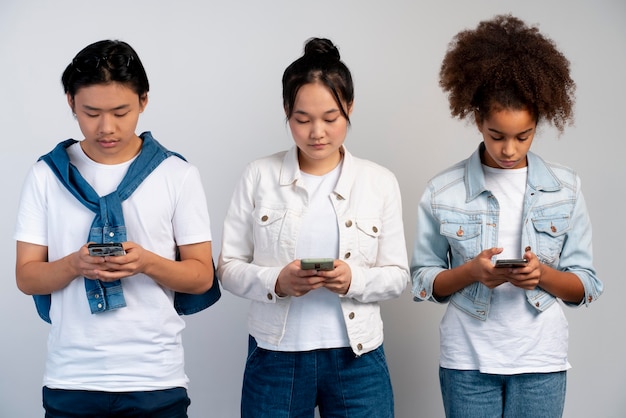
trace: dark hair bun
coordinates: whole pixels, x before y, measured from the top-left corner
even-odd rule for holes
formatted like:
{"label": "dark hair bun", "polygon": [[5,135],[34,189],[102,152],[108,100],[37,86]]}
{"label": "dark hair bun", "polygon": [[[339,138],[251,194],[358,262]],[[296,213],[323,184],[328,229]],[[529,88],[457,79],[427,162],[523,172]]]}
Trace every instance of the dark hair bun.
{"label": "dark hair bun", "polygon": [[323,58],[327,59],[340,60],[340,55],[338,50],[334,44],[329,39],[323,38],[312,38],[307,41],[304,50],[304,56],[308,58],[309,57]]}

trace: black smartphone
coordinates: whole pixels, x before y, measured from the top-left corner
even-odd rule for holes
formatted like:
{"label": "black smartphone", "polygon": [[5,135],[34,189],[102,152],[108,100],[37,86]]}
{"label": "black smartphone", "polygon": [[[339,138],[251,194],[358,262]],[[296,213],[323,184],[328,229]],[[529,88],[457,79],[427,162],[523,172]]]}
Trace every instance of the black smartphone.
{"label": "black smartphone", "polygon": [[118,256],[126,254],[124,249],[121,243],[92,243],[88,245],[89,254],[92,256],[98,256],[102,257],[107,256]]}
{"label": "black smartphone", "polygon": [[334,259],[330,258],[310,258],[306,259],[301,259],[301,270],[320,270],[329,271],[334,269]]}
{"label": "black smartphone", "polygon": [[518,258],[520,259],[500,259],[496,260],[495,265],[495,267],[501,268],[505,268],[524,267],[528,264],[528,260],[523,258]]}

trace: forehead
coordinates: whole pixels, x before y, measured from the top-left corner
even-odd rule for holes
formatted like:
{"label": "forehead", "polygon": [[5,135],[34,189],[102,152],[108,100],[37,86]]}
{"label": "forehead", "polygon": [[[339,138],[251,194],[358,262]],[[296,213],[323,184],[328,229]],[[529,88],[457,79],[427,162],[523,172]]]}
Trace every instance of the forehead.
{"label": "forehead", "polygon": [[491,129],[495,129],[501,132],[515,133],[524,131],[535,126],[536,123],[532,114],[527,109],[502,109],[491,111],[484,121],[484,124],[488,126]]}
{"label": "forehead", "polygon": [[299,89],[294,102],[294,112],[323,111],[339,111],[339,105],[329,88],[322,84],[318,83],[310,83],[304,85]]}
{"label": "forehead", "polygon": [[74,97],[74,101],[76,105],[81,105],[100,108],[117,107],[123,104],[137,103],[139,98],[137,93],[131,88],[124,84],[118,83],[108,83],[106,84],[98,84],[82,87],[77,91]]}

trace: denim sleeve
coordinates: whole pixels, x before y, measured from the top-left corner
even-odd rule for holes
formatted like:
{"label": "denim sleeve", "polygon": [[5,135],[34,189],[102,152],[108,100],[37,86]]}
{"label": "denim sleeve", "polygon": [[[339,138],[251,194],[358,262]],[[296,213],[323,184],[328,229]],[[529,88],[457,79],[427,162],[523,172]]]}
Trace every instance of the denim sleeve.
{"label": "denim sleeve", "polygon": [[577,275],[583,284],[585,292],[585,298],[579,303],[565,303],[570,306],[587,306],[594,301],[599,298],[603,291],[603,284],[596,275],[596,272],[593,266],[592,247],[592,229],[590,220],[583,195],[580,189],[580,181],[577,177],[577,193],[575,201],[574,209],[572,213],[572,229],[565,239],[560,257],[559,270],[573,273]]}
{"label": "denim sleeve", "polygon": [[449,268],[449,245],[447,240],[440,232],[439,222],[434,215],[431,203],[431,186],[429,186],[422,197],[418,206],[416,229],[414,245],[410,269],[414,301],[422,301],[429,300],[435,302],[444,303],[448,301],[449,297],[438,299],[433,298],[433,284],[436,277],[440,272]]}

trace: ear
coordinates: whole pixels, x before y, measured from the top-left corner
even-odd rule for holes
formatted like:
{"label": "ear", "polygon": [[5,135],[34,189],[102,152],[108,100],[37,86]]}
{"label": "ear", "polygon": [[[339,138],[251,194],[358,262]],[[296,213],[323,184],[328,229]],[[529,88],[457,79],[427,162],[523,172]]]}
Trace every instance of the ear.
{"label": "ear", "polygon": [[354,102],[352,102],[347,105],[347,113],[350,118],[351,115],[353,110],[354,104]]}
{"label": "ear", "polygon": [[474,118],[475,124],[480,133],[482,134],[482,123],[483,121],[481,116],[478,111],[479,110],[474,110]]}
{"label": "ear", "polygon": [[74,114],[76,113],[75,110],[75,106],[74,99],[68,92],[66,95],[68,103],[69,106]]}
{"label": "ear", "polygon": [[148,103],[148,95],[146,92],[143,96],[139,97],[140,113],[142,113],[145,109]]}

